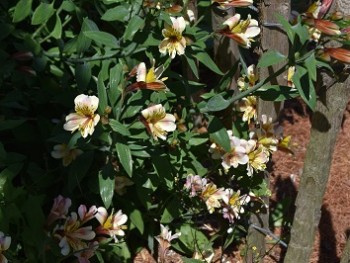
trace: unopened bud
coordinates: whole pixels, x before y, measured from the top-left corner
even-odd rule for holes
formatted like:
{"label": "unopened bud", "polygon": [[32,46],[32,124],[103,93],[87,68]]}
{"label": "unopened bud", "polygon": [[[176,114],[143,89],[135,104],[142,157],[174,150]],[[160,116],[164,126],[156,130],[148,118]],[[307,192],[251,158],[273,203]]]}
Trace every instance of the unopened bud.
{"label": "unopened bud", "polygon": [[339,11],[336,11],[330,15],[330,19],[334,21],[341,20],[343,17],[343,13]]}
{"label": "unopened bud", "polygon": [[104,116],[101,117],[101,122],[104,126],[105,125],[109,124],[109,120],[108,117]]}
{"label": "unopened bud", "polygon": [[25,73],[29,75],[36,76],[36,71],[32,68],[28,66],[21,66],[17,68],[19,69],[18,70]]}
{"label": "unopened bud", "polygon": [[27,52],[19,51],[21,52],[17,52],[13,54],[12,53],[12,58],[16,60],[17,61],[28,61],[32,59],[33,57],[33,56],[32,52]]}
{"label": "unopened bud", "polygon": [[106,106],[105,110],[104,111],[106,115],[107,113],[107,115],[111,113],[112,109],[110,106]]}

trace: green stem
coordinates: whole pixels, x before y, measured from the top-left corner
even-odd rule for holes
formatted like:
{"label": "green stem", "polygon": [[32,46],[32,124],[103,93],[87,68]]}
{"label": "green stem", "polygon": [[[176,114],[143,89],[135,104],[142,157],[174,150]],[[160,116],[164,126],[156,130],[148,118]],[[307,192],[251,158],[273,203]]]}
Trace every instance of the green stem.
{"label": "green stem", "polygon": [[60,58],[67,62],[76,63],[80,63],[94,61],[110,59],[115,57],[118,52],[114,52],[111,54],[103,56],[90,57],[82,58],[66,58],[54,55],[49,54],[46,52],[43,53],[48,57],[53,58]]}
{"label": "green stem", "polygon": [[121,95],[120,101],[118,103],[117,107],[118,111],[116,115],[116,120],[119,121],[122,110],[122,108],[125,98],[126,94],[124,89],[123,88]]}
{"label": "green stem", "polygon": [[271,80],[275,78],[287,70],[289,66],[290,65],[286,64],[279,69],[267,78],[259,82],[251,88],[247,90],[242,92],[235,96],[230,99],[229,100],[230,103],[232,103],[245,97],[249,95],[260,88]]}

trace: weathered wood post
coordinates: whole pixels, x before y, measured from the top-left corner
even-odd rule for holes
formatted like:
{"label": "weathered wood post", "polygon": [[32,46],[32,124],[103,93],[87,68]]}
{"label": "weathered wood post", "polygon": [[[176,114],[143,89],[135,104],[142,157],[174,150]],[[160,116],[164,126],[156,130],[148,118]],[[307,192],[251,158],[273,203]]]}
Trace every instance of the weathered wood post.
{"label": "weathered wood post", "polygon": [[[291,232],[291,238],[284,263],[308,262],[311,255],[315,237],[316,230],[320,220],[322,201],[326,188],[330,170],[337,135],[341,126],[344,111],[350,98],[350,79],[331,85],[334,80],[332,76],[322,73],[320,83],[318,87],[318,98],[315,110],[312,119],[311,136],[307,151],[297,197],[296,202],[296,209]],[[334,10],[341,10],[346,15],[350,15],[350,0],[338,0],[333,3]]]}
{"label": "weathered wood post", "polygon": [[[261,26],[261,34],[260,53],[265,52],[268,50],[275,50],[285,55],[288,55],[288,37],[282,32],[278,26],[277,13],[288,19],[291,11],[290,8],[290,0],[272,0],[270,1],[260,1],[259,10],[259,15]],[[254,226],[267,229],[269,228],[269,216],[268,209],[261,210],[259,214],[252,214],[250,221],[251,224],[248,231],[247,244],[247,249],[246,262],[257,262],[258,258],[262,263],[265,253],[265,234],[258,231]],[[273,122],[277,121],[280,111],[283,107],[283,103],[271,102],[260,100],[258,102],[258,119],[260,120],[262,115],[264,114],[272,118]],[[270,67],[260,69],[259,74],[261,79],[265,79],[282,66],[282,63]],[[271,80],[270,84],[286,85],[287,83],[285,76],[281,75],[274,79]],[[263,174],[268,186],[269,184],[269,172]],[[269,206],[269,199],[267,196],[264,201]]]}

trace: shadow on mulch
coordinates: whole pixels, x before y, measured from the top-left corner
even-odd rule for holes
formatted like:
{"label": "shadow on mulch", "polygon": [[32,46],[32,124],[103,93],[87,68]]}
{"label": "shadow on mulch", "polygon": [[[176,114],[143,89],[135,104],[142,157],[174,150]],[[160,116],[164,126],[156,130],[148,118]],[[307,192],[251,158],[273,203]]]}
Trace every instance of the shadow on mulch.
{"label": "shadow on mulch", "polygon": [[330,212],[327,207],[328,206],[323,205],[321,209],[321,217],[319,225],[320,241],[319,249],[320,253],[319,254],[319,258],[318,262],[321,263],[336,263],[340,261],[339,257],[337,256],[336,249],[336,244],[335,233],[336,235],[333,225],[332,216]]}
{"label": "shadow on mulch", "polygon": [[[333,157],[332,167],[321,211],[321,216],[310,263],[338,263],[347,238],[350,233],[349,223],[350,217],[350,195],[347,193],[350,188],[350,150],[350,102],[346,111],[345,111],[341,130],[338,135],[337,144]],[[312,113],[301,100],[295,99],[285,102],[284,110],[281,112],[279,120],[284,129],[285,136],[291,135],[295,146],[295,154],[291,157],[277,152],[273,158],[273,170],[271,180],[271,190],[273,194],[270,201],[271,219],[271,228],[281,214],[282,218],[272,230],[277,235],[281,237],[283,241],[288,242],[290,235],[290,229],[295,209],[294,204],[302,171],[305,154],[310,135],[310,120]],[[286,249],[278,245],[272,252],[270,256],[264,260],[265,263],[278,262],[282,262],[285,255]]]}

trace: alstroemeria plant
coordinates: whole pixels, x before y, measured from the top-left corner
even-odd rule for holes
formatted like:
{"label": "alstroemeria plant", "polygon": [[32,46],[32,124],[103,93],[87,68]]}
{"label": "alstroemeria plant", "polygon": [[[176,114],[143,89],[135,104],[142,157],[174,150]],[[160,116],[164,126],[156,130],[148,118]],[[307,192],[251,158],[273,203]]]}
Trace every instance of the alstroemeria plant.
{"label": "alstroemeria plant", "polygon": [[99,114],[94,114],[98,107],[99,99],[95,96],[90,96],[83,94],[76,96],[74,101],[75,105],[75,113],[69,114],[66,118],[66,122],[63,127],[65,130],[73,132],[77,130],[81,132],[82,137],[85,138],[89,135],[92,135],[94,131],[94,127],[96,126],[100,119]]}

